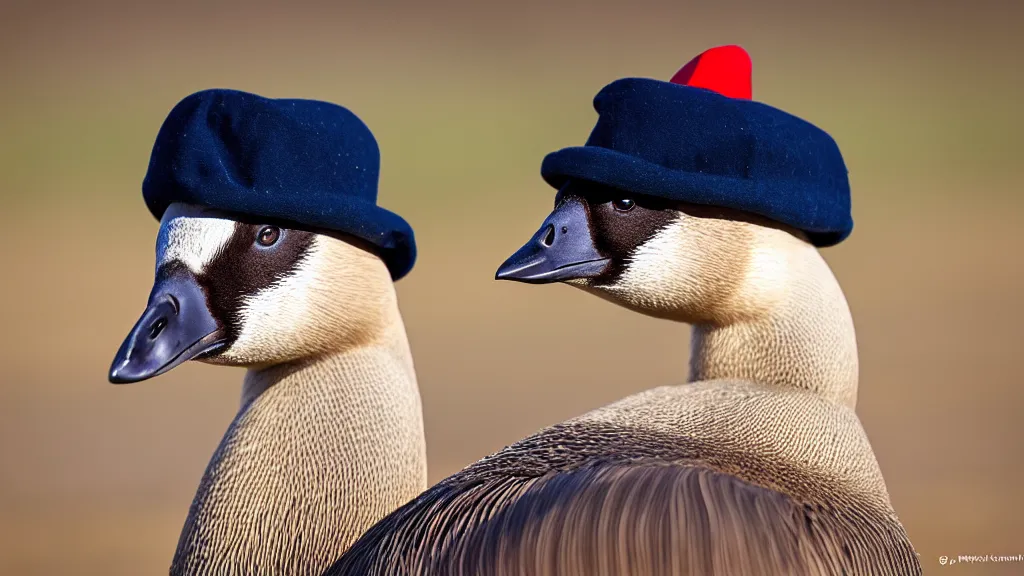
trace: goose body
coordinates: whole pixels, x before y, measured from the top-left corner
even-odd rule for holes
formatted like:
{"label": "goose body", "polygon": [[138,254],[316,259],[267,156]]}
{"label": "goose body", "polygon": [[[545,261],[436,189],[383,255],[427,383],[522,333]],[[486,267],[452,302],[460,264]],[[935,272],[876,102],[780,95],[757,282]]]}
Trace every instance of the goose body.
{"label": "goose body", "polygon": [[157,136],[141,191],[149,210],[159,221],[154,284],[145,310],[115,356],[109,377],[113,383],[137,382],[162,374],[189,360],[246,368],[240,407],[204,472],[177,544],[170,571],[173,576],[225,575],[320,576],[368,527],[427,487],[426,459],[421,405],[414,366],[393,283],[413,267],[416,252],[412,228],[399,216],[376,205],[380,153],[372,133],[349,109],[325,101],[269,98],[235,90],[215,89],[188,95],[171,110]]}
{"label": "goose body", "polygon": [[[679,574],[920,574],[915,553],[891,508],[867,439],[854,414],[809,392],[779,392],[768,387],[735,380],[714,380],[653,389],[542,431],[460,471],[388,517],[354,545],[331,574],[484,574],[507,575],[634,574],[666,575]],[[788,431],[785,444],[778,442],[780,427]]]}
{"label": "goose body", "polygon": [[690,575],[719,574],[904,575],[921,573],[920,562],[892,507],[868,439],[854,411],[859,377],[853,321],[840,287],[820,254],[801,232],[757,216],[719,208],[673,203],[574,179],[559,190],[555,209],[533,239],[500,268],[497,277],[534,283],[564,282],[644,314],[693,324],[690,382],[655,388],[546,429],[463,469],[384,519],[354,545],[328,574],[492,574],[567,575],[571,574]]}
{"label": "goose body", "polygon": [[[422,413],[415,372],[389,272],[379,258],[351,241],[296,229],[260,225],[198,206],[174,204],[164,214],[158,241],[155,295],[170,294],[178,304],[180,322],[195,322],[185,315],[208,307],[215,330],[207,352],[192,349],[206,362],[247,367],[239,410],[204,473],[180,537],[171,568],[172,575],[245,574],[320,575],[360,535],[382,517],[421,492],[427,485]],[[144,349],[115,361],[115,375],[121,378],[147,356]],[[269,247],[259,245],[267,230],[278,239]]]}
{"label": "goose body", "polygon": [[[205,471],[183,528],[171,568],[171,575],[244,574],[319,575],[371,525],[426,488],[426,462],[421,407],[414,368],[390,275],[383,262],[370,252],[346,240],[302,230],[262,225],[198,206],[173,203],[163,217],[158,243],[154,301],[166,294],[175,299],[179,313],[163,331],[175,331],[177,322],[193,324],[206,311],[215,329],[204,350],[185,351],[211,363],[248,367],[242,389],[240,408]],[[135,345],[135,354],[120,354],[114,369],[115,379],[139,380],[138,365],[161,354]],[[259,242],[269,234],[277,239],[268,247]]]}

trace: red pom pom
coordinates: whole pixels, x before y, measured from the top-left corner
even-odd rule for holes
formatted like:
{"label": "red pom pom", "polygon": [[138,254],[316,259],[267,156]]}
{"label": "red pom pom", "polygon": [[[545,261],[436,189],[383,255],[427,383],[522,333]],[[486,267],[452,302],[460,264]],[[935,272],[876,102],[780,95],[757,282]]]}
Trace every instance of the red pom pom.
{"label": "red pom pom", "polygon": [[712,48],[695,57],[677,72],[670,81],[677,84],[708,89],[728,97],[748,100],[752,98],[752,64],[749,54],[741,47],[733,45]]}

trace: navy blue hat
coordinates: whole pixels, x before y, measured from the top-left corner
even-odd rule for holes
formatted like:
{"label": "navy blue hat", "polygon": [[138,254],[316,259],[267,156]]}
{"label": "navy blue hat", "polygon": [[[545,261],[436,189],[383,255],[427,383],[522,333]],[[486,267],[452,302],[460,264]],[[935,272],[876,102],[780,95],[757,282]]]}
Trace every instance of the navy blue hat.
{"label": "navy blue hat", "polygon": [[410,272],[416,256],[413,230],[403,218],[376,205],[379,170],[379,150],[375,138],[365,124],[348,109],[327,102],[293,99],[270,99],[240,91],[216,89],[190,94],[173,108],[158,133],[142,188],[147,207],[159,220],[170,203],[185,202],[248,215],[294,222],[300,226],[349,234],[375,246],[395,281]]}
{"label": "navy blue hat", "polygon": [[838,146],[826,132],[799,118],[765,104],[749,100],[750,57],[738,46],[715,48],[694,59],[669,82],[636,78],[619,79],[602,89],[593,101],[600,118],[585,145],[552,152],[542,161],[541,176],[557,189],[570,179],[583,179],[629,192],[697,204],[730,208],[757,214],[803,231],[817,247],[831,246],[847,238],[853,227],[847,170]]}

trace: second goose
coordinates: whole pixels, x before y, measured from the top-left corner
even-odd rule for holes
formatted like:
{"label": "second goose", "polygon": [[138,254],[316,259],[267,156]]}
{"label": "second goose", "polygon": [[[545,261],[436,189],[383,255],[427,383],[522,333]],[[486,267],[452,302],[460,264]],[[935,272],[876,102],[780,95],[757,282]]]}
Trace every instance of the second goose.
{"label": "second goose", "polygon": [[739,47],[722,47],[703,54],[681,70],[671,82],[628,78],[608,85],[594,100],[600,117],[587,146],[562,150],[546,157],[541,174],[558,190],[554,210],[531,241],[501,266],[497,278],[532,283],[564,282],[644,314],[693,324],[690,383],[656,388],[546,429],[465,468],[384,519],[355,544],[329,574],[648,575],[920,575],[920,562],[893,509],[871,445],[854,411],[859,380],[855,330],[843,292],[816,248],[839,243],[852,230],[846,168],[831,137],[796,117],[750,100],[750,63]]}

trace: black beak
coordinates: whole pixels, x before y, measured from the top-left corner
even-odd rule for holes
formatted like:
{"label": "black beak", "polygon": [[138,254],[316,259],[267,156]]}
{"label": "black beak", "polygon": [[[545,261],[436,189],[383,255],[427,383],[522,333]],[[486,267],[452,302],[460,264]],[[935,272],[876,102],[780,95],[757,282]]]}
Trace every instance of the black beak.
{"label": "black beak", "polygon": [[109,377],[111,383],[127,383],[141,381],[166,372],[186,361],[216,350],[223,345],[222,331],[208,308],[205,294],[192,275],[179,274],[157,281],[152,291],[147,308],[119,349],[111,366]]}
{"label": "black beak", "polygon": [[538,284],[597,277],[607,269],[609,259],[602,256],[596,249],[586,207],[578,198],[568,198],[550,214],[534,237],[500,266],[494,278],[501,280],[510,280]]}

